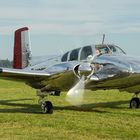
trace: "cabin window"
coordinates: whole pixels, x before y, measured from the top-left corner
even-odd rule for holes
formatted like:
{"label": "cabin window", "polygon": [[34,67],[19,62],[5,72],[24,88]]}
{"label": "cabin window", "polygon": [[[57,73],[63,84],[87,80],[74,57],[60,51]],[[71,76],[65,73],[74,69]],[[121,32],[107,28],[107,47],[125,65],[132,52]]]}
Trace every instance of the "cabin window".
{"label": "cabin window", "polygon": [[76,49],[71,52],[69,61],[73,61],[78,60],[78,56],[79,52],[80,49]]}
{"label": "cabin window", "polygon": [[81,60],[86,60],[88,56],[93,55],[91,46],[87,46],[83,48],[81,52],[80,59]]}
{"label": "cabin window", "polygon": [[61,61],[63,62],[67,61],[68,55],[69,52],[65,53],[62,57]]}

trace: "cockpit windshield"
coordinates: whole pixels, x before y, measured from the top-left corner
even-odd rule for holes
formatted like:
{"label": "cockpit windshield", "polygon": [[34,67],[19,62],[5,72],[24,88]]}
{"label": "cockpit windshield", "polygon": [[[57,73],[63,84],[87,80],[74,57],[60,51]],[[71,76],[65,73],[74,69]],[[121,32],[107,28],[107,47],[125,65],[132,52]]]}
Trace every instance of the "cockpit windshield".
{"label": "cockpit windshield", "polygon": [[109,49],[111,50],[112,54],[126,54],[122,49],[117,46],[112,45],[108,45]]}
{"label": "cockpit windshield", "polygon": [[120,53],[120,55],[124,54],[122,55],[126,54],[122,49],[117,46],[113,45],[108,45],[102,44],[100,45],[96,45],[95,47],[96,51],[96,55],[107,54],[115,54],[119,55]]}

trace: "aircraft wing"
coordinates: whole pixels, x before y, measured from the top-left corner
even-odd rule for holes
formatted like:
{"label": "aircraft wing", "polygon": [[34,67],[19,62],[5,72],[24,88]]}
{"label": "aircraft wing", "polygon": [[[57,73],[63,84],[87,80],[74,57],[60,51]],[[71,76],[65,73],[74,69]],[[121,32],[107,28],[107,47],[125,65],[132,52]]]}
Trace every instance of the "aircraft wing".
{"label": "aircraft wing", "polygon": [[39,79],[46,78],[50,77],[51,74],[47,73],[44,71],[37,71],[29,70],[31,71],[27,70],[29,71],[22,69],[14,69],[4,68],[0,68],[0,79],[4,79],[13,80],[18,81],[16,80],[20,81],[24,81],[24,82],[35,79]]}
{"label": "aircraft wing", "polygon": [[[66,90],[70,89],[68,88],[73,86],[73,82],[76,78],[76,77],[73,73],[73,71],[58,71],[54,72],[50,71],[50,73],[43,70],[37,71],[33,70],[21,69],[16,69],[0,68],[0,79],[2,79],[14,81],[19,81],[23,82],[32,87],[36,89],[41,89],[46,86],[47,90],[57,90],[61,88],[62,90],[65,87]],[[68,78],[69,76],[69,80],[67,80]]]}

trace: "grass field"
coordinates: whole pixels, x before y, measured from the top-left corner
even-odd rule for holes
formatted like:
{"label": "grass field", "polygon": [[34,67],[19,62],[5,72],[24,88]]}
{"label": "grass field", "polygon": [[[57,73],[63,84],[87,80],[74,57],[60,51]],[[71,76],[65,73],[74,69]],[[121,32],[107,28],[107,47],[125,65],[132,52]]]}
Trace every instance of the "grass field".
{"label": "grass field", "polygon": [[129,101],[133,95],[124,92],[120,93],[118,90],[106,91],[95,91],[97,92],[86,91],[84,101],[82,107],[74,107],[69,104],[65,100],[66,93],[62,93],[60,97],[48,97],[48,100],[52,101],[55,108],[53,115],[42,114],[40,107],[38,104],[38,98],[36,95],[35,90],[29,87],[22,83],[12,82],[0,80],[0,140],[61,140],[96,140],[106,140],[110,139],[121,140],[140,140],[140,109],[134,109],[136,110],[129,109]]}

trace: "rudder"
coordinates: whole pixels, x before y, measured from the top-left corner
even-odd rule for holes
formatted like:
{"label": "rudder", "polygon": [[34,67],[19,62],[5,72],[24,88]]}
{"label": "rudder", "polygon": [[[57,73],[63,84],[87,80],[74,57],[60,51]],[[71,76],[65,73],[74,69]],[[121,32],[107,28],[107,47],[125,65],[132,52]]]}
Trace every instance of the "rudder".
{"label": "rudder", "polygon": [[14,49],[13,64],[13,68],[18,69],[22,69],[30,65],[31,56],[30,41],[29,31],[28,27],[24,27],[24,28],[17,29],[15,32],[14,41]]}

